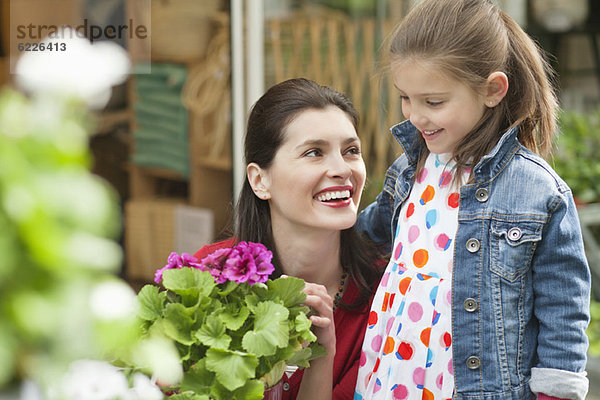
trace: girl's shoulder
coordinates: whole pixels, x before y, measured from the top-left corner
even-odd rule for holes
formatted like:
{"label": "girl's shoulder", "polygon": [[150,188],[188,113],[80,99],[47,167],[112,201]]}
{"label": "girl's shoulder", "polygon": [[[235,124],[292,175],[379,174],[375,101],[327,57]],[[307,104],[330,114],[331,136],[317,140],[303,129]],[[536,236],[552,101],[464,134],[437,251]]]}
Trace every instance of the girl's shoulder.
{"label": "girl's shoulder", "polygon": [[570,189],[566,183],[545,159],[522,146],[517,152],[513,160],[513,165],[511,169],[516,173],[521,175],[531,184],[535,183],[539,189],[545,188],[547,190],[563,193],[570,191]]}

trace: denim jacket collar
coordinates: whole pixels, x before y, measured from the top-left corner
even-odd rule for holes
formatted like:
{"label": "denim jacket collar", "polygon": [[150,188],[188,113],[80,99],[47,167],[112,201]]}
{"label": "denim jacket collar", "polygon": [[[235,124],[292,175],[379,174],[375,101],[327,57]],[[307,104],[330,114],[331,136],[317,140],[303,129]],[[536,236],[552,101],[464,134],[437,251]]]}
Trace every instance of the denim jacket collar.
{"label": "denim jacket collar", "polygon": [[[518,127],[513,127],[503,134],[499,141],[493,149],[478,162],[474,169],[474,175],[476,182],[480,183],[488,181],[498,174],[499,171],[503,169],[506,164],[520,147],[517,137],[518,131]],[[417,129],[408,119],[397,124],[390,129],[391,133],[401,146],[405,153],[410,165],[415,165],[418,159],[420,143],[418,136]]]}

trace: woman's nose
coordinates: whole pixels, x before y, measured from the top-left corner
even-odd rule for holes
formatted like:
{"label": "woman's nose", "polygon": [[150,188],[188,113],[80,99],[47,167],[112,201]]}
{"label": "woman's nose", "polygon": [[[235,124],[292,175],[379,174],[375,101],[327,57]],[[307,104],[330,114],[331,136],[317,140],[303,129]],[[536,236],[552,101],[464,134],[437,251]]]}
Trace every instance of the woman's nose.
{"label": "woman's nose", "polygon": [[333,177],[338,177],[346,179],[352,174],[352,169],[350,165],[344,158],[341,154],[340,155],[332,156],[330,159],[328,169],[328,174]]}

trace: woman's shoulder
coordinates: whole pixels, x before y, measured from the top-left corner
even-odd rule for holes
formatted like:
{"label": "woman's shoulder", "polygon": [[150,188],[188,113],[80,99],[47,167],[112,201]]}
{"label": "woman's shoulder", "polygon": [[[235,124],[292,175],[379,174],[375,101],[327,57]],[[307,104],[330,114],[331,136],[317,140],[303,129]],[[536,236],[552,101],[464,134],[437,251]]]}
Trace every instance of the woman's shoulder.
{"label": "woman's shoulder", "polygon": [[204,246],[194,253],[194,257],[200,260],[204,258],[208,255],[219,249],[231,247],[236,243],[234,237],[229,239],[218,242],[210,244]]}

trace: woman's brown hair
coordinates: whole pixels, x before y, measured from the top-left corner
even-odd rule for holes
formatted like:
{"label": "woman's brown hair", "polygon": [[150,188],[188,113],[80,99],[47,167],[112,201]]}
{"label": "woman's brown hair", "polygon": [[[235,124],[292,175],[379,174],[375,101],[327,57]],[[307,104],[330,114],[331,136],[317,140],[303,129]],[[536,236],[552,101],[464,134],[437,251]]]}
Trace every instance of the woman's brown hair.
{"label": "woman's brown hair", "polygon": [[[244,144],[245,160],[246,164],[255,163],[265,170],[270,167],[277,152],[285,139],[285,129],[301,112],[311,109],[323,109],[334,106],[345,112],[356,130],[358,126],[358,114],[351,102],[346,96],[328,87],[307,79],[297,78],[284,81],[270,88],[254,105],[249,116]],[[247,180],[245,180],[236,207],[236,219],[235,236],[237,240],[259,242],[263,244],[272,251],[275,270],[274,276],[279,276],[282,272],[272,232],[270,210],[268,201],[260,199],[256,196]],[[355,281],[361,292],[356,302],[351,305],[341,305],[353,308],[362,308],[368,301],[379,275],[375,265],[376,253],[374,247],[352,228],[341,231],[340,260],[342,265],[347,268],[351,278]]]}

